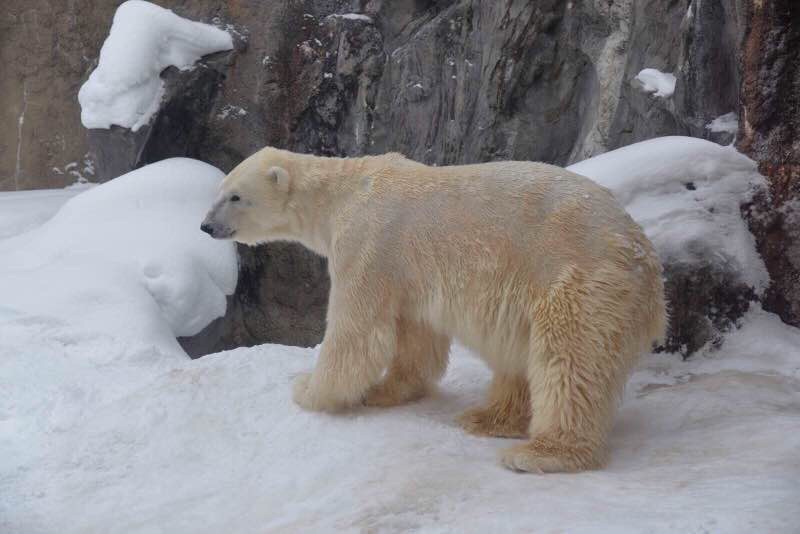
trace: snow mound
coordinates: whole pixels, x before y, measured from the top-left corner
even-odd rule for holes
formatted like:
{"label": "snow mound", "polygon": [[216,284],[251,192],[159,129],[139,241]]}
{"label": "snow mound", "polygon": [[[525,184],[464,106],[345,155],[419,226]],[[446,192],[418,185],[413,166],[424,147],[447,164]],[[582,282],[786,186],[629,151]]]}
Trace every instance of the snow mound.
{"label": "snow mound", "polygon": [[756,189],[766,185],[754,162],[730,146],[724,147],[708,141],[686,137],[663,137],[634,144],[591,158],[568,167],[572,171],[590,178],[610,189],[618,200],[643,228],[665,263],[715,263],[740,276],[741,280],[760,294],[769,284],[769,276],[763,261],[757,252],[754,239],[740,213],[740,205],[749,200]]}
{"label": "snow mound", "polygon": [[638,73],[635,79],[640,82],[644,91],[648,93],[653,93],[655,97],[668,98],[674,94],[676,83],[676,77],[670,73],[665,73],[653,68],[646,68]]}
{"label": "snow mound", "polygon": [[[499,466],[498,451],[518,441],[476,437],[465,434],[453,421],[460,412],[482,401],[491,376],[485,366],[462,348],[454,348],[451,367],[438,393],[420,402],[391,409],[363,409],[335,416],[300,411],[291,401],[291,377],[312,367],[317,350],[268,345],[176,362],[173,368],[154,367],[148,380],[143,374],[144,363],[130,381],[115,365],[69,368],[56,345],[23,367],[24,358],[15,356],[16,379],[28,385],[27,398],[35,398],[34,384],[52,366],[74,384],[39,400],[49,406],[38,420],[5,419],[17,440],[0,440],[6,475],[0,478],[0,531],[17,532],[369,532],[669,532],[790,532],[800,521],[797,498],[800,398],[800,333],[756,308],[720,352],[702,354],[685,363],[679,355],[649,355],[635,372],[611,437],[611,463],[597,472],[540,476],[513,473]],[[29,347],[30,338],[21,334],[12,342]],[[93,354],[97,340],[87,339],[85,350]],[[20,437],[35,449],[21,450]]]}
{"label": "snow mound", "polygon": [[167,67],[174,66],[182,70],[190,69],[197,60],[206,54],[233,49],[233,42],[229,33],[210,25],[188,20],[176,15],[171,11],[142,0],[128,0],[117,8],[109,34],[102,47],[98,65],[80,89],[78,97],[82,109],[80,118],[86,128],[110,128],[113,124],[136,130],[147,123],[158,109],[164,90],[164,84],[159,75]]}
{"label": "snow mound", "polygon": [[234,292],[237,276],[237,260],[233,243],[213,240],[199,231],[199,223],[215,195],[223,174],[214,167],[194,160],[177,158],[150,165],[88,190],[67,201],[54,217],[36,229],[0,242],[0,292],[3,296],[2,305],[17,312],[56,319],[87,331],[101,332],[121,339],[147,340],[164,350],[182,353],[174,337],[193,335],[226,310],[226,295]]}

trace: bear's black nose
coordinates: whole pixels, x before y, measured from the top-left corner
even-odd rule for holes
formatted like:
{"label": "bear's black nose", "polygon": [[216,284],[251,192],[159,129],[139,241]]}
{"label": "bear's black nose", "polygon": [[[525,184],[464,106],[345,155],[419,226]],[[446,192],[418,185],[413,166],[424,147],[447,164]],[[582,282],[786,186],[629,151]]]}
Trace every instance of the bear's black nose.
{"label": "bear's black nose", "polygon": [[210,224],[206,223],[202,223],[200,229],[204,232],[212,236],[213,236],[213,228]]}

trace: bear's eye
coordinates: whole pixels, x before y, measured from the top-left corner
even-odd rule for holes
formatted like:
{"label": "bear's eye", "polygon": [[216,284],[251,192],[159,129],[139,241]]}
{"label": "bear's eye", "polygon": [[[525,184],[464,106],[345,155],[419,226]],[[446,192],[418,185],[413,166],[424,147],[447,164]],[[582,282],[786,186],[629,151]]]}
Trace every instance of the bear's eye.
{"label": "bear's eye", "polygon": [[231,196],[230,199],[231,202],[236,202],[240,201],[240,196],[235,194]]}

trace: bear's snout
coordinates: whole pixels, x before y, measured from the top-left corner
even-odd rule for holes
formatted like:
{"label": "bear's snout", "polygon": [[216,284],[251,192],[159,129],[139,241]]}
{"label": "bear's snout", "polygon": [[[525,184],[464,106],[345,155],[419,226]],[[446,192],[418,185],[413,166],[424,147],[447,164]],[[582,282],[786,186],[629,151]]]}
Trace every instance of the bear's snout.
{"label": "bear's snout", "polygon": [[213,238],[218,239],[225,239],[232,238],[235,233],[235,231],[227,226],[207,217],[200,226],[201,231],[206,233]]}
{"label": "bear's snout", "polygon": [[214,235],[214,231],[213,226],[206,222],[203,222],[200,227],[201,231],[202,231],[208,234],[213,237]]}

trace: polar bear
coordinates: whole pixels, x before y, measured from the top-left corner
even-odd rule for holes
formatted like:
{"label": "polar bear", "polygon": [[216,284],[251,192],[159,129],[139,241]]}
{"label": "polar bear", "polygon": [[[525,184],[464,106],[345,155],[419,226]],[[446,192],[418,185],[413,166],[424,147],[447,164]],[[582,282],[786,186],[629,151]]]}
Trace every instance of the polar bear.
{"label": "polar bear", "polygon": [[293,396],[297,404],[308,410],[335,411],[358,405],[393,406],[426,396],[445,372],[451,339],[456,339],[482,356],[493,374],[486,403],[463,414],[458,421],[469,433],[527,439],[502,453],[502,463],[513,470],[535,472],[577,471],[602,467],[607,455],[607,439],[619,394],[637,357],[663,336],[666,324],[661,265],[650,241],[606,189],[588,179],[550,164],[509,161],[459,166],[430,167],[396,154],[340,159],[303,155],[267,147],[245,160],[226,177],[201,229],[214,237],[252,245],[275,240],[297,241],[329,259],[331,285],[326,330],[314,371],[296,378]]}

